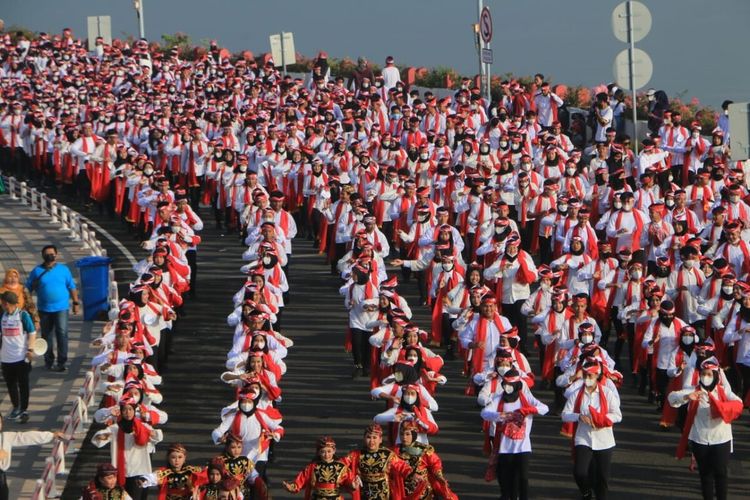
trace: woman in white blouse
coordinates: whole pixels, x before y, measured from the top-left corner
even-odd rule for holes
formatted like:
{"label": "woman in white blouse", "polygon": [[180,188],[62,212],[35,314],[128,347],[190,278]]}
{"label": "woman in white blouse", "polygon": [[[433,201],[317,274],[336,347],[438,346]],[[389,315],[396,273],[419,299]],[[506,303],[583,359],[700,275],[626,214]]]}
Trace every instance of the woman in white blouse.
{"label": "woman in white blouse", "polygon": [[493,395],[490,401],[481,412],[481,417],[490,424],[489,433],[492,448],[490,465],[495,465],[495,471],[501,490],[501,498],[508,498],[524,500],[528,498],[528,470],[531,451],[530,434],[534,414],[543,415],[548,413],[548,406],[536,399],[531,393],[516,368],[510,368],[502,377],[502,392]]}
{"label": "woman in white blouse", "polygon": [[734,394],[728,384],[723,385],[718,362],[715,358],[708,358],[701,364],[699,382],[693,387],[670,393],[667,398],[671,406],[676,407],[688,404],[687,414],[680,443],[677,450],[677,458],[683,457],[689,445],[698,466],[703,499],[727,499],[728,482],[727,477],[727,467],[732,447],[732,433],[731,422],[741,415],[743,407],[742,400]]}
{"label": "woman in white blouse", "polygon": [[582,365],[583,381],[578,388],[569,388],[568,392],[569,396],[561,415],[564,422],[576,422],[576,429],[574,435],[574,476],[583,500],[593,498],[594,494],[597,500],[606,499],[607,495],[612,454],[615,444],[613,425],[622,421],[619,396],[615,390],[603,384],[604,376],[601,364],[596,358],[589,358]]}

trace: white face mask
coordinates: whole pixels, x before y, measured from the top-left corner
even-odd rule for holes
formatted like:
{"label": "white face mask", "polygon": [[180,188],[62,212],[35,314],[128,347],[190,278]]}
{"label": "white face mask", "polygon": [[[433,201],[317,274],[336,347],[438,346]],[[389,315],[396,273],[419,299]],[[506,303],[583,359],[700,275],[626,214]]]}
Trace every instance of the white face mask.
{"label": "white face mask", "polygon": [[572,176],[576,173],[576,169],[574,168],[566,168],[566,173],[567,175]]}
{"label": "white face mask", "polygon": [[692,138],[697,139],[700,137],[700,133],[696,131],[691,134]]}
{"label": "white face mask", "polygon": [[695,261],[693,260],[683,260],[683,265],[684,265],[686,269],[691,269],[694,267]]}
{"label": "white face mask", "polygon": [[540,285],[541,288],[546,291],[551,289],[551,284],[546,282],[542,282]]}
{"label": "white face mask", "polygon": [[736,195],[733,195],[729,197],[731,203],[738,203],[740,198]]}
{"label": "white face mask", "polygon": [[713,383],[714,379],[713,375],[703,375],[705,376],[701,376],[701,384],[705,386],[709,386]]}
{"label": "white face mask", "polygon": [[590,388],[595,386],[598,380],[590,378],[587,378],[583,380],[586,387]]}
{"label": "white face mask", "polygon": [[509,385],[505,385],[504,384],[503,389],[506,394],[511,394],[515,391],[514,390],[513,386]]}
{"label": "white face mask", "polygon": [[499,145],[502,148],[506,148],[508,146],[508,142],[506,141],[501,141],[500,140]]}
{"label": "white face mask", "polygon": [[394,380],[397,382],[399,382],[403,380],[403,374],[400,372],[395,372],[393,376]]}
{"label": "white face mask", "polygon": [[239,169],[240,172],[245,173],[247,170],[247,166],[240,166]]}
{"label": "white face mask", "polygon": [[613,207],[617,210],[621,209],[622,207],[622,203],[620,202],[613,202]]}
{"label": "white face mask", "polygon": [[429,157],[429,155],[425,153],[424,154],[420,154],[420,159],[425,160],[427,160]]}
{"label": "white face mask", "polygon": [[582,343],[587,344],[589,344],[593,342],[593,336],[591,335],[583,335],[581,338]]}
{"label": "white face mask", "polygon": [[521,169],[525,171],[529,171],[531,168],[531,164],[529,163],[522,163],[521,165]]}
{"label": "white face mask", "polygon": [[510,367],[502,366],[498,366],[496,369],[497,373],[501,376],[505,375],[510,369]]}
{"label": "white face mask", "polygon": [[443,270],[447,272],[453,271],[454,265],[453,263],[447,263],[449,264],[443,263],[442,266]]}
{"label": "white face mask", "polygon": [[642,272],[640,271],[633,271],[630,275],[632,279],[637,280],[639,280],[642,276]]}
{"label": "white face mask", "polygon": [[568,208],[568,205],[564,204],[559,204],[558,206],[558,210],[562,212],[566,212]]}
{"label": "white face mask", "polygon": [[252,410],[255,404],[251,401],[244,401],[239,404],[240,409],[244,412],[248,412]]}
{"label": "white face mask", "polygon": [[734,288],[733,286],[724,286],[723,285],[722,290],[725,294],[733,294]]}
{"label": "white face mask", "polygon": [[685,336],[687,337],[683,337],[682,342],[683,344],[690,345],[694,343],[694,337],[692,336]]}
{"label": "white face mask", "polygon": [[674,200],[670,199],[669,199],[665,201],[665,205],[670,208],[673,207],[675,203]]}
{"label": "white face mask", "polygon": [[415,395],[405,395],[403,399],[405,403],[409,404],[413,404],[416,402],[416,398],[417,399]]}
{"label": "white face mask", "polygon": [[151,169],[144,169],[143,173],[145,174],[143,175],[149,176],[153,174],[153,170]]}

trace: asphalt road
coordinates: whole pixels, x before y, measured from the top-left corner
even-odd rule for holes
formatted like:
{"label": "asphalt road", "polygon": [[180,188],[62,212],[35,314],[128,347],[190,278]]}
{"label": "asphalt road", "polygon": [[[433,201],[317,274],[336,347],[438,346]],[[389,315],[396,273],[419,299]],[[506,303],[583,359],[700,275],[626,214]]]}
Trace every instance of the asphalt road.
{"label": "asphalt road", "polygon": [[[282,318],[283,332],[296,342],[287,359],[288,371],[282,382],[285,436],[276,449],[277,461],[268,469],[274,498],[293,498],[281,488],[280,481],[291,479],[313,457],[315,439],[325,433],[335,437],[341,454],[357,446],[363,429],[383,407],[383,403],[370,400],[367,379],[351,380],[351,360],[342,347],[346,316],[337,278],[330,275],[322,257],[313,252],[309,241],[296,239],[289,278],[292,294]],[[219,422],[219,410],[233,399],[232,391],[218,379],[231,343],[232,331],[224,321],[231,308],[231,297],[244,281],[239,271],[242,249],[237,238],[215,230],[208,211],[200,212],[206,224],[199,252],[198,298],[188,302],[187,316],[180,321],[175,334],[174,347],[161,389],[165,399],[160,407],[169,414],[169,421],[163,427],[165,438],[153,458],[154,466],[164,464],[167,443],[182,442],[189,449],[189,463],[203,464],[219,451],[210,440],[210,432]],[[700,498],[698,474],[688,472],[688,460],[677,462],[672,456],[679,437],[676,431],[665,432],[658,430],[658,417],[651,406],[630,387],[622,388],[623,422],[615,427],[617,446],[612,465],[611,498]],[[449,382],[437,390],[440,411],[434,414],[441,432],[431,440],[443,460],[445,472],[454,490],[463,499],[486,499],[499,497],[498,485],[483,480],[487,460],[482,454],[481,420],[474,400],[463,395],[465,379],[460,376],[461,361],[447,362],[444,372]],[[532,434],[533,453],[530,468],[531,498],[577,498],[577,490],[573,480],[569,440],[559,436],[560,418],[553,416],[535,418]],[[750,497],[744,484],[750,460],[748,418],[746,414],[734,425],[735,441],[730,471],[730,498]],[[97,463],[109,460],[109,449],[96,450],[86,440],[72,468],[63,498],[76,498],[84,484],[91,479]],[[144,253],[137,248],[137,241],[118,221],[86,213],[140,258]],[[402,285],[402,292],[410,300],[418,324],[429,328],[428,310],[416,305],[413,285]],[[129,267],[120,251],[103,239],[116,269]],[[537,390],[534,395],[549,404],[553,400],[551,391]],[[133,279],[132,273],[118,272],[118,280]]]}

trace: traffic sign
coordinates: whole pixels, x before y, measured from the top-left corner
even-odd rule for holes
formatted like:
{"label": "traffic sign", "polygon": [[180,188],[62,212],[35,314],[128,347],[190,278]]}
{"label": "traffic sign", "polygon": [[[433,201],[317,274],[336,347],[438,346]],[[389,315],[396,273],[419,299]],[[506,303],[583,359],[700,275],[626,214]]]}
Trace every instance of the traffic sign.
{"label": "traffic sign", "polygon": [[480,33],[482,40],[486,43],[490,43],[493,35],[493,26],[492,19],[490,11],[488,7],[484,7],[481,12],[479,26],[480,24]]}
{"label": "traffic sign", "polygon": [[269,39],[273,61],[276,67],[290,65],[296,63],[296,58],[293,33],[289,32],[284,32],[281,34],[275,34],[270,36]]}
{"label": "traffic sign", "polygon": [[632,28],[633,42],[637,42],[643,39],[649,33],[652,23],[652,18],[649,10],[643,3],[636,1],[624,1],[615,8],[612,13],[612,26],[615,37],[622,42],[629,43],[628,35],[629,29],[628,14],[627,3],[631,4]]}
{"label": "traffic sign", "polygon": [[626,49],[620,52],[615,58],[613,71],[615,80],[620,88],[627,90],[636,90],[646,85],[649,81],[653,72],[653,65],[650,57],[645,51],[636,48],[634,50],[632,88],[630,81],[630,66],[629,53],[630,49]]}
{"label": "traffic sign", "polygon": [[488,49],[482,48],[481,51],[481,61],[486,64],[492,64],[493,62],[493,53],[492,49]]}
{"label": "traffic sign", "polygon": [[746,102],[737,102],[729,105],[729,122],[731,133],[731,157],[732,161],[744,161],[750,159],[750,103]]}

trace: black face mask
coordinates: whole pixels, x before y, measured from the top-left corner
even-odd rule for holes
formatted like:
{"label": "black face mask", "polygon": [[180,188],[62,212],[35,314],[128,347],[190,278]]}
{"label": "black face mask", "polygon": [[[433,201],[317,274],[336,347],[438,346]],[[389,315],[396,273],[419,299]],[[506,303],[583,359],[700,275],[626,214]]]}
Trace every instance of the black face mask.
{"label": "black face mask", "polygon": [[515,382],[509,385],[513,386],[513,393],[507,393],[503,390],[505,386],[503,386],[502,400],[506,402],[515,402],[519,398],[521,390],[521,382]]}
{"label": "black face mask", "polygon": [[659,318],[662,324],[668,327],[672,325],[674,318],[674,316],[665,316],[661,314],[660,313]]}
{"label": "black face mask", "polygon": [[741,306],[740,313],[741,316],[744,321],[749,322],[750,322],[750,308],[743,306]]}
{"label": "black face mask", "polygon": [[49,264],[50,263],[54,262],[56,259],[56,255],[54,254],[44,254],[43,257],[44,262]]}
{"label": "black face mask", "polygon": [[125,433],[128,434],[133,432],[134,424],[133,420],[126,420],[122,417],[118,423],[119,428]]}
{"label": "black face mask", "polygon": [[661,278],[668,277],[670,273],[670,269],[666,267],[657,267],[656,272],[656,276]]}

